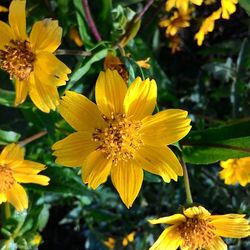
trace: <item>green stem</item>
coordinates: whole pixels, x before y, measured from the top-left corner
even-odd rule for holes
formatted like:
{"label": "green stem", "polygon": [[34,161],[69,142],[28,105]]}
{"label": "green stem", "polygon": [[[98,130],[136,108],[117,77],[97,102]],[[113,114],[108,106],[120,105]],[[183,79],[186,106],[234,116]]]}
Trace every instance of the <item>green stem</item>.
{"label": "green stem", "polygon": [[186,201],[188,205],[192,204],[193,202],[190,186],[188,173],[186,165],[182,157],[181,157],[180,161],[183,168],[183,170],[184,184],[186,195]]}
{"label": "green stem", "polygon": [[8,202],[4,204],[5,219],[6,219],[10,218],[11,214],[10,208],[10,204]]}

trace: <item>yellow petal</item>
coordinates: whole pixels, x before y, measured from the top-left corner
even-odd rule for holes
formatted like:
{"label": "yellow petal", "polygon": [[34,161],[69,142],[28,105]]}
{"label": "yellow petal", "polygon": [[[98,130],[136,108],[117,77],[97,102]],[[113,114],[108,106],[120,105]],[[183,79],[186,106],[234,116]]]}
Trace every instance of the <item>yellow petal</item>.
{"label": "yellow petal", "polygon": [[41,52],[36,55],[36,60],[34,65],[34,69],[35,77],[39,79],[43,84],[54,86],[60,86],[65,85],[68,78],[67,74],[71,73],[71,70],[54,55],[52,53],[44,51],[45,52]]}
{"label": "yellow petal", "polygon": [[50,178],[46,176],[42,175],[23,174],[18,173],[14,173],[14,177],[17,182],[22,183],[33,183],[43,185],[45,186],[49,184],[49,182]]}
{"label": "yellow petal", "polygon": [[191,119],[187,118],[187,112],[183,110],[175,109],[169,109],[160,112],[152,116],[148,117],[143,121],[143,125],[141,129],[141,133],[143,133],[143,142],[147,144],[154,145],[168,145],[178,141],[187,135],[191,128],[190,123]]}
{"label": "yellow petal", "polygon": [[25,9],[26,1],[24,0],[13,0],[10,5],[9,10],[9,23],[14,33],[16,39],[26,40],[26,16]]}
{"label": "yellow petal", "polygon": [[203,0],[191,0],[192,3],[200,6],[202,4]]}
{"label": "yellow petal", "polygon": [[214,237],[216,238],[213,238],[210,242],[209,246],[206,247],[206,250],[227,250],[228,248],[224,241],[219,237]]}
{"label": "yellow petal", "polygon": [[8,164],[14,161],[22,161],[24,158],[24,148],[22,148],[17,144],[12,143],[4,147],[4,148],[1,153],[0,158],[1,165],[2,164]]}
{"label": "yellow petal", "polygon": [[210,216],[212,221],[209,223],[214,226],[216,229],[216,234],[223,237],[234,238],[242,238],[250,236],[250,226],[248,220],[243,216],[245,215],[231,214],[227,214],[225,215]]}
{"label": "yellow petal", "polygon": [[172,178],[173,180],[177,181],[178,176],[182,176],[183,172],[182,167],[175,155],[169,148],[165,146],[163,147],[155,147],[146,145],[142,147],[141,147],[139,152],[137,153],[136,158],[140,163],[142,168],[147,171],[157,175],[161,176],[165,182],[170,182]]}
{"label": "yellow petal", "polygon": [[57,106],[58,104],[59,106],[59,95],[56,87],[48,85],[47,85],[43,82],[42,82],[37,78],[35,78],[32,73],[29,79],[29,94],[31,99],[36,106],[38,108],[42,111],[48,113],[51,111],[49,110],[55,110]]}
{"label": "yellow petal", "polygon": [[[41,21],[36,22],[33,26],[31,32],[30,37],[30,41],[32,46],[36,52],[43,51],[45,51],[53,53],[59,47],[61,43],[62,33],[62,28],[58,26],[58,21],[47,18]],[[53,67],[52,63],[51,64]]]}
{"label": "yellow petal", "polygon": [[124,99],[127,89],[126,85],[123,79],[118,73],[116,70],[112,71],[108,69],[106,72],[101,72],[98,77],[96,84],[95,92],[96,94],[96,102],[98,107],[102,113],[108,117],[110,117],[113,113],[115,114],[120,113],[124,113],[123,104]]}
{"label": "yellow petal", "polygon": [[52,147],[52,149],[56,151],[52,154],[57,157],[56,162],[62,165],[68,166],[71,167],[82,166],[88,155],[95,150],[98,146],[92,139],[92,134],[87,132],[76,132],[59,141],[55,143]]}
{"label": "yellow petal", "polygon": [[117,165],[113,166],[111,172],[111,177],[113,185],[114,185],[118,192],[123,202],[127,207],[127,208],[131,207],[139,192],[140,191],[143,180],[143,172],[142,168],[138,166],[133,162],[131,162],[119,161]]}
{"label": "yellow petal", "polygon": [[169,224],[179,224],[186,221],[186,219],[184,215],[182,214],[175,214],[175,215],[164,217],[158,219],[154,219],[148,220],[151,224],[162,224],[160,223]]}
{"label": "yellow petal", "polygon": [[16,93],[15,102],[15,106],[19,106],[18,105],[23,103],[26,99],[28,92],[28,82],[26,81],[22,81],[16,80],[15,83],[15,89]]}
{"label": "yellow petal", "polygon": [[5,48],[4,46],[8,44],[10,41],[11,40],[14,38],[14,34],[12,30],[9,25],[8,25],[5,23],[1,21],[0,22],[0,35],[1,33],[0,40],[0,49],[4,49]]}
{"label": "yellow petal", "polygon": [[95,189],[100,185],[106,181],[110,173],[111,169],[112,161],[111,159],[107,159],[105,155],[100,151],[94,151],[89,155],[87,159],[86,164],[83,165],[82,169],[83,175],[82,175],[84,183],[88,183],[88,186],[94,189]]}
{"label": "yellow petal", "polygon": [[87,98],[84,96],[74,92],[70,91],[66,91],[66,95],[62,97],[59,108],[60,113],[65,120],[76,130],[93,132],[95,128],[100,128],[105,127],[105,123],[101,115],[101,114],[96,105]]}
{"label": "yellow petal", "polygon": [[182,240],[178,230],[176,227],[177,226],[171,226],[167,228],[166,228],[157,240],[149,250],[177,250],[180,245]]}
{"label": "yellow petal", "polygon": [[222,18],[225,19],[229,19],[231,14],[233,14],[236,10],[236,5],[238,2],[238,0],[221,0],[222,14]]}
{"label": "yellow petal", "polygon": [[45,169],[45,165],[44,165],[40,163],[28,160],[25,160],[21,161],[16,164],[12,164],[11,168],[13,169],[15,173],[26,174],[32,174],[32,175],[36,174]]}
{"label": "yellow petal", "polygon": [[198,218],[202,218],[205,217],[210,216],[210,212],[203,207],[202,206],[194,207],[196,206],[192,207],[191,207],[184,210],[183,212],[186,217],[191,218],[198,216],[200,217]]}
{"label": "yellow petal", "polygon": [[17,211],[21,211],[28,208],[28,198],[26,193],[24,189],[20,184],[16,183],[15,183],[11,189],[6,192],[7,201],[11,203],[15,208]]}
{"label": "yellow petal", "polygon": [[7,201],[7,198],[5,193],[0,193],[0,204]]}
{"label": "yellow petal", "polygon": [[135,119],[140,120],[147,116],[152,114],[156,105],[157,91],[157,86],[155,81],[147,79],[143,82],[140,77],[137,77],[131,85],[128,90],[124,100],[124,105],[125,111],[128,116],[133,116]]}

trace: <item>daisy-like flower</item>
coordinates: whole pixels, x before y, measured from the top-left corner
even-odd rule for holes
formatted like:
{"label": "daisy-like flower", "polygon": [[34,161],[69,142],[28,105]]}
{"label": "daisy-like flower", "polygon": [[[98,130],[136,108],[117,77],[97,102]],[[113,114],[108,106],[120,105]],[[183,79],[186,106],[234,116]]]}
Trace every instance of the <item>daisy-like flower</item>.
{"label": "daisy-like flower", "polygon": [[215,21],[219,19],[222,11],[220,7],[218,10],[213,12],[210,16],[205,19],[202,24],[199,31],[195,34],[195,38],[197,41],[198,46],[201,46],[203,43],[205,37],[208,33],[213,31],[215,26]]}
{"label": "daisy-like flower", "polygon": [[58,22],[50,19],[45,19],[34,24],[29,37],[27,37],[26,30],[25,0],[13,0],[10,5],[9,12],[9,25],[0,21],[0,31],[1,35],[0,40],[0,68],[9,73],[11,79],[14,79],[15,83],[16,94],[15,105],[18,105],[24,102],[28,94],[37,107],[44,112],[48,112],[51,110],[55,110],[57,105],[59,104],[59,97],[57,89],[58,86],[65,85],[68,79],[67,75],[72,71],[68,67],[59,60],[52,54],[60,46],[62,34],[62,28],[58,26]]}
{"label": "daisy-like flower", "polygon": [[179,247],[183,250],[226,250],[227,246],[221,237],[232,238],[242,238],[250,236],[250,226],[247,219],[244,219],[245,215],[236,214],[212,215],[202,205],[197,207],[192,207],[184,210],[182,214],[177,214],[170,216],[157,219],[149,220],[150,224],[157,224],[162,223],[171,225],[165,229],[158,239],[149,250],[175,250]]}
{"label": "daisy-like flower", "polygon": [[39,172],[45,169],[44,165],[39,163],[27,160],[24,160],[24,149],[16,144],[8,144],[2,151],[0,155],[0,204],[4,202],[9,202],[15,207],[17,211],[21,211],[28,208],[28,198],[26,193],[23,187],[18,183],[33,183],[43,185],[48,185],[49,179],[47,176],[42,175],[38,175]]}
{"label": "daisy-like flower", "polygon": [[189,21],[190,19],[190,13],[189,11],[185,12],[181,11],[175,11],[173,15],[170,19],[162,19],[164,20],[160,21],[159,26],[162,27],[166,28],[166,36],[173,36],[177,34],[182,28],[189,27],[190,25]]}
{"label": "daisy-like flower", "polygon": [[157,93],[157,87],[155,81],[147,79],[143,81],[138,76],[134,81],[129,88],[117,71],[108,70],[105,72],[101,72],[97,80],[95,90],[97,106],[85,97],[79,94],[73,92],[67,91],[61,102],[59,107],[60,113],[67,122],[77,131],[69,136],[53,145],[54,155],[57,157],[56,162],[66,166],[82,166],[82,177],[84,182],[90,187],[95,189],[101,184],[105,182],[110,174],[113,183],[125,205],[130,207],[139,193],[143,179],[143,170],[145,170],[162,177],[165,182],[170,182],[171,179],[177,181],[177,177],[183,174],[182,167],[175,155],[166,145],[176,142],[185,136],[191,128],[190,123],[191,120],[187,118],[187,112],[179,109],[170,109],[151,115],[155,108]]}
{"label": "daisy-like flower", "polygon": [[198,5],[200,6],[202,4],[203,0],[167,0],[165,6],[166,11],[168,11],[175,7],[176,8],[185,12],[188,10],[190,2],[192,4]]}
{"label": "daisy-like flower", "polygon": [[220,171],[220,175],[221,179],[224,179],[226,185],[233,185],[237,183],[238,183],[242,186],[246,186],[250,181],[250,157],[243,157],[245,158],[235,159],[230,159],[226,161],[220,161],[220,166],[224,169]]}
{"label": "daisy-like flower", "polygon": [[236,10],[236,5],[238,4],[238,0],[221,0],[222,16],[223,19],[229,19],[231,14],[233,14]]}

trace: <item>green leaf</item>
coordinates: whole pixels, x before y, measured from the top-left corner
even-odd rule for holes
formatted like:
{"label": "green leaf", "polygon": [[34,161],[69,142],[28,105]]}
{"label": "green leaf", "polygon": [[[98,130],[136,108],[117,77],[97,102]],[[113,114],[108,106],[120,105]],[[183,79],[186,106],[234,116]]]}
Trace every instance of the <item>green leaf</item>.
{"label": "green leaf", "polygon": [[21,135],[17,133],[12,131],[8,131],[0,130],[0,145],[5,145],[10,143],[17,142],[21,136]]}
{"label": "green leaf", "polygon": [[183,153],[185,161],[189,163],[198,164],[208,164],[217,162],[221,160],[226,160],[232,158],[238,158],[250,156],[250,121],[244,122],[232,125],[209,129],[199,132],[191,132],[185,139],[180,142],[183,147]]}
{"label": "green leaf", "polygon": [[67,89],[71,89],[74,84],[88,72],[92,65],[92,64],[101,60],[106,57],[107,54],[109,49],[107,48],[105,48],[96,53],[91,57],[84,60],[83,65],[83,66],[78,69],[72,74],[70,82],[67,85]]}
{"label": "green leaf", "polygon": [[30,188],[38,190],[43,190],[47,192],[52,192],[61,194],[66,195],[93,195],[93,194],[82,181],[81,177],[77,175],[75,171],[73,169],[62,167],[48,167],[44,172],[43,170],[43,174],[49,177],[50,177],[50,182],[48,186],[42,187],[44,186],[34,185],[29,185]]}
{"label": "green leaf", "polygon": [[245,10],[248,14],[250,17],[250,4],[249,0],[239,0],[239,3],[242,8],[245,9]]}

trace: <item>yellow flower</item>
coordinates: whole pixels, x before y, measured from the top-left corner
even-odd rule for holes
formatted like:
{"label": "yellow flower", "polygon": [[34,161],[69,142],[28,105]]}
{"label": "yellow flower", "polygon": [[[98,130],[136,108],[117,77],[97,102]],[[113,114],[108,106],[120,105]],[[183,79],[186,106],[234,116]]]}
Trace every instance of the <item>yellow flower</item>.
{"label": "yellow flower", "polygon": [[181,46],[182,42],[181,38],[177,35],[173,36],[168,36],[169,42],[169,43],[168,47],[171,48],[171,53],[173,54],[177,52],[177,51],[181,51]]}
{"label": "yellow flower", "polygon": [[115,242],[116,242],[114,238],[110,237],[105,241],[104,240],[104,245],[108,248],[112,250],[114,250],[115,246]]}
{"label": "yellow flower", "polygon": [[5,7],[0,5],[0,12],[8,12],[8,8]]}
{"label": "yellow flower", "polygon": [[122,245],[125,246],[126,246],[130,243],[134,241],[135,232],[132,232],[130,233],[123,238]]}
{"label": "yellow flower", "polygon": [[150,57],[149,57],[144,60],[139,60],[135,62],[142,68],[149,69],[150,67],[149,60],[150,62]]}
{"label": "yellow flower", "polygon": [[82,41],[78,31],[76,27],[71,27],[69,31],[69,36],[72,41],[79,47],[82,47],[83,45],[83,41]]}
{"label": "yellow flower", "polygon": [[225,184],[229,185],[233,185],[237,183],[240,183],[240,185],[245,186],[249,183],[250,183],[250,157],[243,157],[245,158],[235,159],[230,159],[226,161],[222,161],[220,162],[220,166],[224,169],[220,171],[220,177],[225,180]]}
{"label": "yellow flower", "polygon": [[13,0],[10,5],[9,12],[9,25],[0,21],[0,31],[1,35],[0,42],[0,68],[6,71],[10,74],[10,78],[15,80],[16,96],[15,105],[18,105],[24,102],[28,94],[37,107],[44,112],[48,112],[52,109],[53,111],[59,103],[59,97],[57,89],[58,86],[65,85],[68,79],[67,74],[71,73],[70,69],[59,60],[52,54],[59,46],[61,42],[62,30],[58,25],[58,22],[50,19],[45,19],[34,24],[29,37],[27,37],[26,31],[25,0]]}
{"label": "yellow flower", "polygon": [[221,238],[221,237],[234,238],[242,238],[250,236],[250,226],[247,219],[244,219],[245,215],[235,214],[216,215],[212,215],[202,206],[197,207],[192,207],[184,210],[182,214],[177,214],[170,216],[157,219],[149,220],[151,224],[165,223],[171,225],[165,229],[158,239],[150,249],[151,250],[175,250],[179,247],[183,250],[202,250],[200,249],[209,250],[226,250],[227,246]]}
{"label": "yellow flower", "polygon": [[221,0],[222,16],[223,19],[229,19],[231,14],[235,12],[236,10],[236,5],[238,2],[238,0]]}
{"label": "yellow flower", "polygon": [[24,160],[24,149],[16,144],[8,144],[2,151],[0,155],[0,204],[3,202],[9,202],[15,207],[17,211],[21,211],[28,208],[28,200],[27,195],[23,187],[18,183],[34,183],[42,185],[48,185],[49,179],[47,176],[42,175],[38,175],[39,172],[45,169],[45,165],[28,160]]}
{"label": "yellow flower", "polygon": [[110,69],[111,70],[117,70],[117,71],[121,76],[124,80],[126,82],[128,81],[129,77],[128,71],[127,70],[124,64],[120,59],[120,58],[116,56],[111,52],[109,52],[106,57],[104,61],[104,70]]}
{"label": "yellow flower", "polygon": [[200,46],[202,45],[205,37],[208,33],[214,31],[215,21],[219,19],[221,15],[221,8],[219,9],[211,14],[211,15],[204,20],[201,26],[199,31],[195,34],[195,39],[197,40],[197,44]]}
{"label": "yellow flower", "polygon": [[168,11],[175,7],[176,8],[185,12],[187,11],[190,3],[197,5],[201,6],[200,5],[202,4],[203,0],[167,0],[166,3],[165,7],[166,11]]}
{"label": "yellow flower", "polygon": [[155,81],[147,79],[143,81],[138,76],[128,88],[120,75],[115,71],[108,70],[105,72],[101,72],[97,80],[95,89],[97,106],[84,96],[70,91],[67,91],[61,102],[59,107],[60,113],[67,122],[77,131],[69,136],[53,145],[54,155],[57,156],[56,162],[68,166],[82,166],[82,177],[84,182],[90,187],[95,189],[101,184],[105,182],[111,173],[111,179],[121,198],[127,207],[131,207],[140,190],[143,179],[143,170],[145,170],[162,177],[165,182],[170,182],[171,178],[177,181],[177,177],[183,174],[182,168],[178,160],[172,151],[166,146],[179,140],[185,136],[190,130],[190,119],[187,119],[187,112],[179,109],[170,109],[151,115],[155,108],[157,95],[157,87]]}
{"label": "yellow flower", "polygon": [[31,241],[31,244],[37,246],[39,246],[41,244],[42,240],[42,237],[38,232]]}
{"label": "yellow flower", "polygon": [[176,11],[175,11],[173,15],[170,19],[165,19],[159,22],[160,27],[165,27],[166,29],[166,36],[168,36],[168,35],[172,36],[176,35],[179,31],[180,29],[191,26],[190,25],[189,21],[190,19],[190,12]]}

